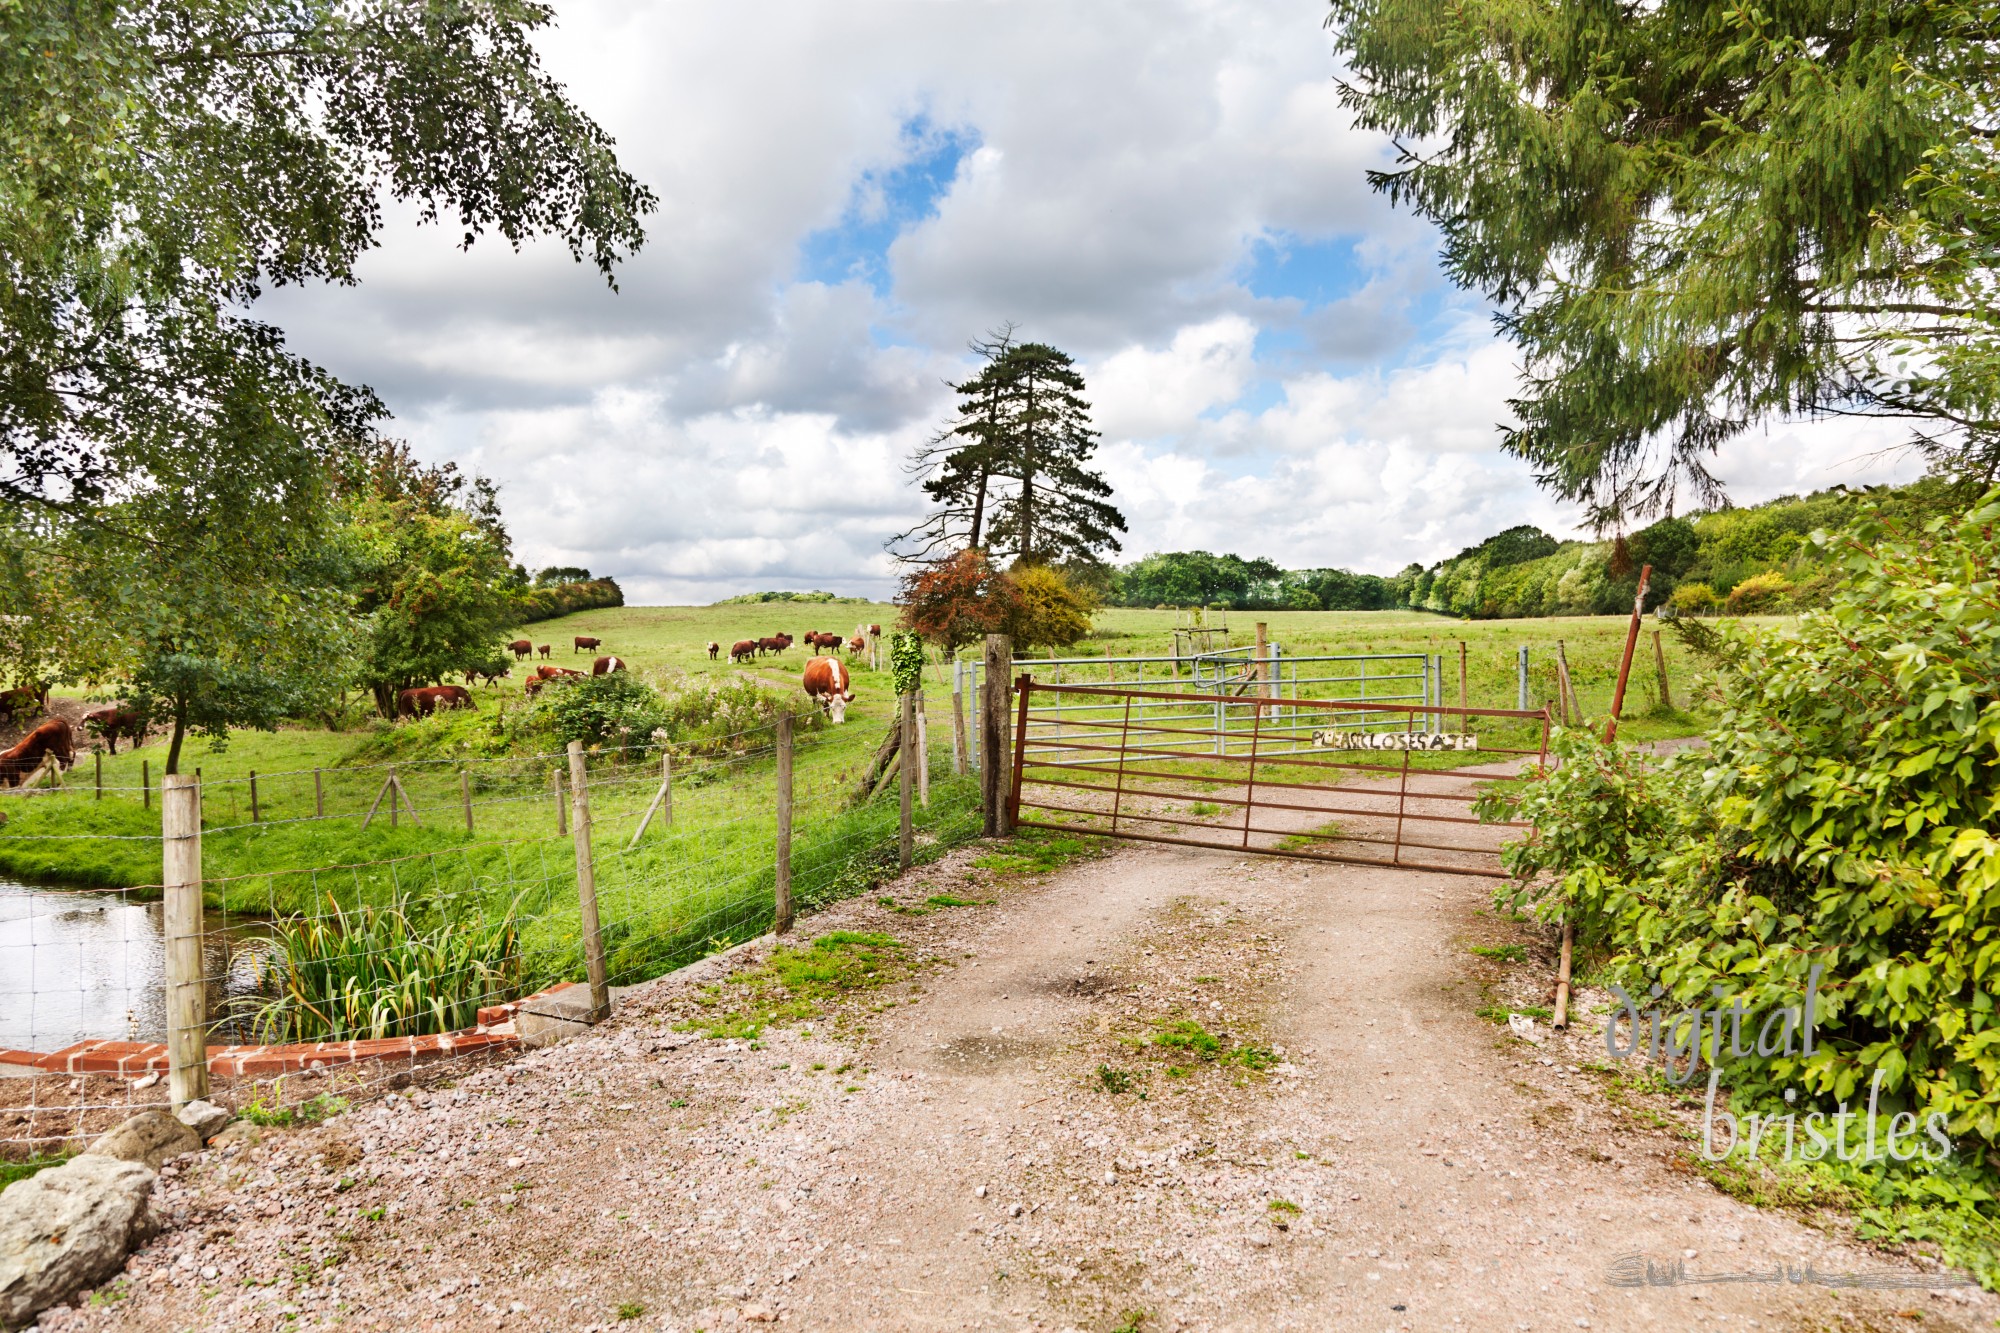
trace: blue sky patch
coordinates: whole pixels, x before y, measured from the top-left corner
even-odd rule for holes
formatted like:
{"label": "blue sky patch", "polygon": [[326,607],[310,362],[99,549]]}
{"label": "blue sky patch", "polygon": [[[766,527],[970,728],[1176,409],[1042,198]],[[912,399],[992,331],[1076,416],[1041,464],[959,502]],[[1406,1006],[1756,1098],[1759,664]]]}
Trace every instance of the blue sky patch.
{"label": "blue sky patch", "polygon": [[977,132],[969,127],[938,126],[922,112],[902,123],[895,165],[865,170],[854,184],[840,222],[809,234],[801,244],[799,278],[833,284],[856,280],[866,281],[878,295],[887,296],[891,283],[887,260],[887,249],[905,229],[935,215],[937,203],[951,187],[962,159],[981,144]]}
{"label": "blue sky patch", "polygon": [[1253,242],[1239,278],[1244,288],[1259,299],[1298,300],[1306,311],[1325,306],[1360,289],[1369,279],[1370,270],[1357,253],[1360,236],[1339,236],[1321,240],[1306,240],[1290,232],[1270,232]]}

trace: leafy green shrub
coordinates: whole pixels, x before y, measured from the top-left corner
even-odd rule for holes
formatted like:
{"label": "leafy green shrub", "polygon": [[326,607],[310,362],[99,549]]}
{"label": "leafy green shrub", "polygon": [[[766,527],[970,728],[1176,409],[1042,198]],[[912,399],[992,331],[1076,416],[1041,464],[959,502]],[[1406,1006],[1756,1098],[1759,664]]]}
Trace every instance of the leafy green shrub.
{"label": "leafy green shrub", "polygon": [[1792,589],[1790,581],[1779,571],[1766,571],[1746,578],[1732,589],[1726,599],[1727,609],[1734,613],[1748,614],[1779,609],[1788,602]]}
{"label": "leafy green shrub", "polygon": [[583,582],[572,582],[527,590],[519,596],[517,616],[520,623],[531,623],[560,617],[584,610],[623,606],[622,591],[612,578],[602,578]]}
{"label": "leafy green shrub", "polygon": [[544,689],[537,705],[557,739],[565,744],[573,739],[587,746],[644,742],[657,729],[666,728],[671,716],[659,693],[629,672],[614,672],[603,675],[565,680],[559,687]]}
{"label": "leafy green shrub", "polygon": [[274,934],[276,948],[263,960],[256,990],[234,1004],[259,1042],[272,1043],[368,1039],[441,1033],[473,1026],[479,1007],[513,998],[522,990],[523,964],[513,909],[490,921],[475,911],[466,919],[419,923],[407,898],[384,907],[361,906],[348,911],[329,898],[329,915],[280,920]]}
{"label": "leafy green shrub", "polygon": [[1705,582],[1696,581],[1682,584],[1676,588],[1670,600],[1672,606],[1677,612],[1696,613],[1708,611],[1716,607],[1719,601],[1712,586]]}
{"label": "leafy green shrub", "polygon": [[1585,938],[1610,952],[1609,976],[1638,996],[1657,980],[1667,1009],[1711,1004],[1714,986],[1760,1015],[1798,1002],[1817,963],[1816,1051],[1725,1059],[1737,1097],[1754,1102],[1791,1085],[1828,1099],[1853,1100],[1880,1072],[1885,1105],[1947,1116],[1952,1135],[2000,1140],[2000,947],[2000,534],[2000,490],[1959,519],[1935,519],[1915,533],[1868,521],[1837,540],[1815,533],[1814,542],[1844,573],[1828,611],[1805,614],[1794,628],[1722,631],[1716,653],[1723,710],[1707,749],[1657,766],[1577,731],[1558,733],[1553,746],[1562,764],[1546,777],[1486,795],[1480,813],[1532,820],[1538,836],[1506,848],[1516,906],[1532,902],[1545,916],[1567,910]]}

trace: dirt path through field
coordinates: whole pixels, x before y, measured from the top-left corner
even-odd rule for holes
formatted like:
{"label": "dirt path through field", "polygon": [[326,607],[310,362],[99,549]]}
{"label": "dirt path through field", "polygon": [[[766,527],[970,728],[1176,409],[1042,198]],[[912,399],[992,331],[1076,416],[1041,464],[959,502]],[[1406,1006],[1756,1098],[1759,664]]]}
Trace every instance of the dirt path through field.
{"label": "dirt path through field", "polygon": [[[830,1329],[1597,1329],[1990,1327],[2000,1303],[1967,1291],[1840,1290],[1787,1283],[1616,1287],[1609,1271],[1625,1255],[1682,1261],[1691,1276],[1798,1270],[1936,1275],[1791,1220],[1738,1205],[1680,1167],[1675,1142],[1614,1112],[1591,1081],[1477,1016],[1466,939],[1494,937],[1484,881],[1131,847],[1032,881],[997,884],[960,852],[889,890],[898,908],[853,901],[808,920],[806,935],[840,929],[894,934],[917,972],[801,1029],[772,1029],[756,1044],[676,1029],[704,1011],[698,977],[649,988],[610,1028],[414,1097],[358,1109],[323,1128],[204,1158],[162,1191],[174,1225],[134,1263],[119,1300],[47,1322],[49,1328],[319,1327],[711,1330],[750,1322]],[[933,894],[981,902],[921,908]]]}

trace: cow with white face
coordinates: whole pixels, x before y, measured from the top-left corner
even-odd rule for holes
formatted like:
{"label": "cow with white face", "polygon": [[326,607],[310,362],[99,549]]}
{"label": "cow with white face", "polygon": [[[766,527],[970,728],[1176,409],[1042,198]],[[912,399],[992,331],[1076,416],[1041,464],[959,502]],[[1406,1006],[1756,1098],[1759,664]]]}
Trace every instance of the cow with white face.
{"label": "cow with white face", "polygon": [[851,685],[851,677],[845,664],[836,658],[814,657],[806,663],[803,676],[803,686],[809,697],[817,703],[835,725],[843,723],[846,706],[855,698]]}

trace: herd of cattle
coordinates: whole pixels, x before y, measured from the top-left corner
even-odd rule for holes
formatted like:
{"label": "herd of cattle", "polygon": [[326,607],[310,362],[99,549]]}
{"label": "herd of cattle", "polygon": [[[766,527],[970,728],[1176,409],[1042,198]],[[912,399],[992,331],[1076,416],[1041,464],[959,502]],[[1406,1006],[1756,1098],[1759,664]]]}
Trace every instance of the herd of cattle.
{"label": "herd of cattle", "polygon": [[[835,654],[844,646],[851,658],[867,651],[868,640],[858,634],[844,640],[839,634],[808,631],[798,640],[786,633],[735,642],[730,651],[730,662],[740,664],[767,654],[782,654],[801,640],[822,655],[807,658],[801,682],[807,696],[836,724],[844,722],[845,707],[855,699],[849,667]],[[57,715],[37,723],[17,745],[0,752],[0,786],[17,787],[51,760],[66,769],[75,763],[75,735],[69,720]],[[498,672],[466,671],[466,686],[440,685],[403,689],[396,694],[396,713],[403,718],[427,717],[442,710],[478,708],[470,687],[482,681],[491,688],[513,673],[504,669]],[[113,704],[87,712],[81,721],[116,753],[118,739],[126,737],[135,749],[145,741],[149,718],[125,704]],[[0,691],[0,720],[9,723],[48,711],[49,687],[38,683]],[[581,670],[542,664],[524,683],[524,695],[533,696],[553,681],[585,676]],[[552,646],[521,639],[507,644],[517,661],[550,657]],[[626,670],[626,660],[607,654],[594,657],[590,676],[601,676]],[[597,650],[602,641],[593,636],[574,636],[573,653]],[[710,641],[706,646],[710,660],[717,660],[722,645]],[[879,635],[882,627],[870,624],[868,635]]]}

